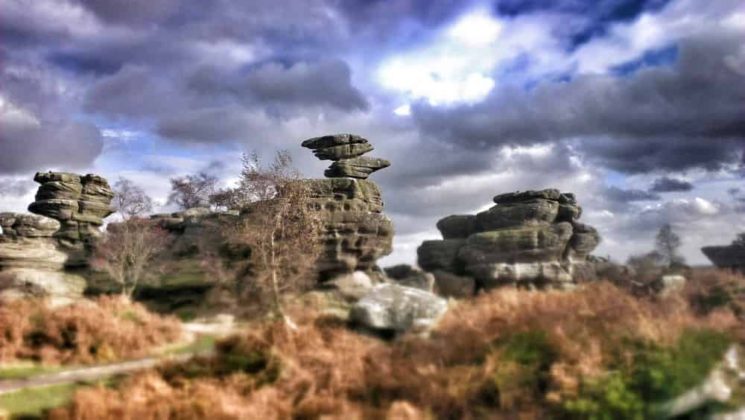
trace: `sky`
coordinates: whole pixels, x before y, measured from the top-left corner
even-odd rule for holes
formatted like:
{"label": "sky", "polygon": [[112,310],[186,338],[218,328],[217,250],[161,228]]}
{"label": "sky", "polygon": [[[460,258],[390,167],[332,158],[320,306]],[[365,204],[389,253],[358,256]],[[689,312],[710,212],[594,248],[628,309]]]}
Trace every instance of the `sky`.
{"label": "sky", "polygon": [[596,227],[604,239],[595,254],[623,261],[630,255],[651,251],[657,229],[668,222],[683,239],[682,253],[692,265],[707,263],[700,246],[728,243],[745,228],[745,7],[741,0],[471,0],[212,0],[0,0],[0,211],[23,211],[33,199],[35,171],[58,170],[101,174],[113,182],[124,176],[142,187],[159,203],[155,211],[173,211],[166,203],[170,178],[204,170],[219,177],[226,187],[236,180],[243,151],[256,151],[265,156],[286,148],[305,177],[320,177],[328,163],[319,161],[299,145],[303,139],[326,134],[351,132],[368,138],[376,150],[369,155],[389,159],[393,165],[371,176],[383,188],[386,211],[395,224],[394,253],[380,263],[416,263],[416,248],[423,240],[440,238],[434,223],[447,215],[473,213],[488,208],[494,195],[510,191],[553,187],[576,194],[584,210],[581,220]]}

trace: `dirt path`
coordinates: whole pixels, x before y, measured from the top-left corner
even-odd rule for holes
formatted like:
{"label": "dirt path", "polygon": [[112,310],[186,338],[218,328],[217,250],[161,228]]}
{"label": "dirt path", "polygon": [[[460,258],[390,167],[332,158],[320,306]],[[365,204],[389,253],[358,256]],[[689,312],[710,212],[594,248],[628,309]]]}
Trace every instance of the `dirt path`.
{"label": "dirt path", "polygon": [[[130,373],[150,368],[167,361],[184,361],[196,355],[205,354],[210,352],[191,352],[177,355],[155,356],[122,362],[78,368],[47,374],[36,375],[29,378],[0,380],[0,395],[16,392],[26,389],[37,388],[76,382],[90,382],[107,378],[112,376]],[[211,335],[218,337],[227,335],[235,330],[234,326],[230,325],[188,323],[183,325],[185,332],[190,333],[193,341],[197,335]]]}
{"label": "dirt path", "polygon": [[166,357],[152,357],[129,361],[74,369],[55,373],[38,375],[29,378],[5,380],[0,380],[0,395],[20,391],[25,389],[43,387],[76,382],[94,381],[120,374],[128,373],[153,367],[165,361],[181,361],[188,360],[194,354],[183,354],[179,355]]}

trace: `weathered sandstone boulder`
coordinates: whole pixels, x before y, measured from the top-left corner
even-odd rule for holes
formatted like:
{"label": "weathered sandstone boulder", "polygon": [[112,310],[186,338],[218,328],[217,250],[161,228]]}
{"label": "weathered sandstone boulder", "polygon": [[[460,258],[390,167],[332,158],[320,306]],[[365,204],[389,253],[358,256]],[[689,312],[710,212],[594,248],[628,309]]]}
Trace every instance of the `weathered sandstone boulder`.
{"label": "weathered sandstone boulder", "polygon": [[383,284],[376,287],[353,306],[350,312],[350,321],[363,328],[383,333],[400,333],[411,330],[423,332],[433,327],[447,310],[447,301],[429,292],[414,288],[391,284]]}
{"label": "weathered sandstone boulder", "polygon": [[85,280],[78,276],[64,271],[68,256],[61,248],[53,236],[60,226],[58,221],[47,217],[29,214],[7,213],[0,213],[0,226],[2,230],[0,237],[0,298],[11,298],[29,296],[51,296],[57,299],[71,299],[81,296],[85,287]]}
{"label": "weathered sandstone boulder", "polygon": [[33,179],[40,184],[34,202],[29,205],[29,211],[36,214],[0,213],[0,226],[2,230],[0,237],[0,294],[5,297],[29,296],[49,296],[56,300],[73,299],[82,295],[86,283],[84,279],[69,270],[86,267],[93,242],[100,234],[99,229],[104,219],[114,211],[110,204],[114,194],[105,179],[94,174],[82,175],[60,172],[38,172]]}
{"label": "weathered sandstone boulder", "polygon": [[389,280],[393,280],[396,284],[428,291],[432,291],[434,285],[435,279],[432,273],[428,273],[407,264],[400,264],[394,266],[385,268],[384,271]]}
{"label": "weathered sandstone boulder", "polygon": [[388,162],[382,159],[358,157],[373,149],[367,140],[359,136],[350,134],[340,134],[314,138],[304,141],[302,145],[313,150],[317,157],[334,161],[331,167],[325,172],[326,179],[303,180],[309,188],[311,206],[320,212],[324,225],[322,254],[317,264],[319,279],[322,283],[337,276],[360,271],[372,273],[376,268],[378,259],[392,252],[393,225],[383,213],[383,201],[379,187],[373,182],[366,179],[368,175],[376,170],[389,166]]}
{"label": "weathered sandstone boulder", "polygon": [[507,284],[534,286],[570,287],[574,282],[592,279],[594,275],[593,265],[586,262],[587,258],[601,240],[595,228],[576,222],[582,212],[573,194],[561,192],[555,189],[538,190],[501,194],[494,197],[495,206],[474,216],[466,215],[449,216],[436,223],[444,239],[424,241],[418,250],[418,264],[425,270],[435,272],[435,281],[438,289],[446,291],[450,295],[468,293],[475,281],[475,288],[489,288]]}

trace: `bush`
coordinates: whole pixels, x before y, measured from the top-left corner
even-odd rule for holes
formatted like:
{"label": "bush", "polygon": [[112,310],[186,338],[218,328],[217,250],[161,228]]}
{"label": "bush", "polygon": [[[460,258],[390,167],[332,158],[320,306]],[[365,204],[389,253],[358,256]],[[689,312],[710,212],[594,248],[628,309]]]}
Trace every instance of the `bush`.
{"label": "bush", "polygon": [[0,305],[0,362],[31,360],[46,363],[91,363],[143,356],[154,347],[163,345],[178,339],[181,335],[180,323],[174,318],[163,318],[147,311],[143,306],[118,297],[100,297],[95,300],[78,302],[64,307],[51,307],[41,300],[20,300]]}
{"label": "bush", "polygon": [[80,392],[71,406],[55,411],[54,418],[117,418],[156,413],[161,418],[319,418],[380,418],[389,415],[411,415],[415,418],[535,418],[558,417],[581,418],[636,418],[649,412],[654,402],[671,396],[702,379],[730,342],[726,335],[737,322],[730,314],[714,313],[696,318],[683,299],[640,300],[608,284],[594,284],[573,292],[496,290],[450,309],[430,338],[408,336],[389,343],[349,331],[344,324],[308,313],[292,316],[300,321],[296,332],[283,327],[281,322],[261,323],[251,327],[251,331],[222,343],[215,357],[195,363],[174,365],[133,378],[117,390],[92,389]]}

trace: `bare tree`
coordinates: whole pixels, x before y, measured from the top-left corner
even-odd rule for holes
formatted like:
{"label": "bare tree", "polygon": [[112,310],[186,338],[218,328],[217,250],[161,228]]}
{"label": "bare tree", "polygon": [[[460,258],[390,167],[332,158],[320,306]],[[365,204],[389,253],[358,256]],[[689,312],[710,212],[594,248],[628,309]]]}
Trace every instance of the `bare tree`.
{"label": "bare tree", "polygon": [[187,209],[197,207],[205,207],[209,205],[211,195],[215,193],[218,178],[205,172],[198,172],[200,173],[170,179],[171,187],[171,192],[168,199],[168,204],[176,204],[182,209]]}
{"label": "bare tree", "polygon": [[677,253],[681,245],[681,239],[673,230],[671,224],[665,224],[660,229],[656,237],[656,250],[664,264],[669,268],[674,266],[683,264],[685,259]]}
{"label": "bare tree", "polygon": [[152,199],[147,195],[143,189],[136,185],[131,180],[121,177],[114,185],[114,190],[115,194],[114,201],[114,205],[121,214],[124,219],[128,219],[141,216],[146,213],[152,211],[153,203]]}
{"label": "bare tree", "polygon": [[312,206],[309,184],[301,179],[299,173],[293,168],[290,155],[285,151],[278,151],[270,164],[264,166],[256,154],[244,156],[243,167],[239,184],[233,191],[236,196],[235,202],[245,203],[240,221],[231,234],[232,240],[250,248],[250,266],[238,277],[246,296],[268,304],[275,315],[283,319],[289,327],[296,328],[284,310],[281,297],[284,293],[302,291],[313,286],[315,278],[312,274],[320,251],[320,231],[322,224],[318,213]]}
{"label": "bare tree", "polygon": [[733,239],[732,245],[740,246],[744,246],[745,248],[745,233],[739,233],[736,237],[734,241]]}
{"label": "bare tree", "polygon": [[121,223],[110,224],[105,235],[95,244],[91,263],[93,267],[104,270],[115,282],[121,286],[121,294],[130,298],[145,275],[156,267],[160,257],[167,248],[169,241],[168,233],[150,221],[134,217],[126,220]]}

